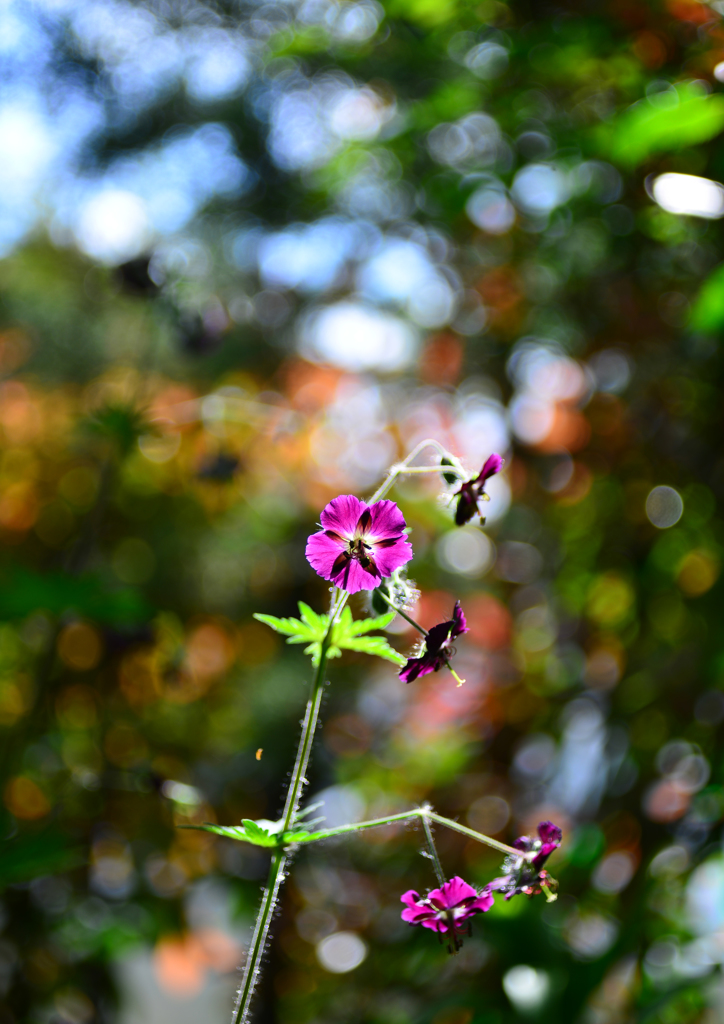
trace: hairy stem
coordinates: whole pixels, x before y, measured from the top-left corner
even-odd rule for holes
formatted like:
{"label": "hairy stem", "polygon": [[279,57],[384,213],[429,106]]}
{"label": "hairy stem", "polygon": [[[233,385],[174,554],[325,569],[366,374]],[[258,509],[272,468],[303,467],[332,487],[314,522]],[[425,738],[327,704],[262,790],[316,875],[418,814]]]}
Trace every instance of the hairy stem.
{"label": "hairy stem", "polygon": [[324,678],[334,627],[349,595],[343,591],[337,600],[333,602],[328,629],[322,642],[319,663],[308,702],[295,763],[283,813],[283,831],[289,830],[298,811],[302,793],[307,780],[306,775],[324,688]]}
{"label": "hairy stem", "polygon": [[380,587],[377,592],[382,599],[387,603],[389,607],[399,614],[403,618],[414,628],[424,636],[427,636],[427,631],[401,608],[389,599]]}
{"label": "hairy stem", "polygon": [[426,838],[428,850],[428,855],[433,863],[434,870],[440,886],[442,886],[447,882],[440,862],[429,821],[427,814],[423,814],[422,819],[422,823]]}
{"label": "hairy stem", "polygon": [[270,925],[284,873],[287,856],[284,850],[276,849],[272,856],[268,878],[247,956],[241,984],[232,1015],[232,1024],[244,1024],[249,1018],[249,1011],[253,995],[261,970],[261,963],[265,949]]}
{"label": "hairy stem", "polygon": [[[333,599],[329,625],[321,646],[320,658],[313,682],[302,726],[302,731],[283,813],[283,832],[289,830],[298,811],[303,791],[307,781],[306,776],[324,689],[326,667],[334,627],[349,595],[345,591],[339,595],[335,592]],[[277,849],[273,855],[267,884],[262,900],[245,966],[241,985],[232,1016],[232,1024],[245,1024],[249,1019],[249,1014],[254,992],[260,973],[270,925],[284,873],[288,855],[284,849]]]}

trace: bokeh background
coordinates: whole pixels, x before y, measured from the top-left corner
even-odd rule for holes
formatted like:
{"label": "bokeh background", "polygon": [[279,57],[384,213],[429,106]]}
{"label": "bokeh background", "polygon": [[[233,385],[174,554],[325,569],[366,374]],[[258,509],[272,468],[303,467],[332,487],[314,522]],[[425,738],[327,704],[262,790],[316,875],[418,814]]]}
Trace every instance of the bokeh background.
{"label": "bokeh background", "polygon": [[[251,617],[254,611],[293,615],[299,598],[320,609],[329,596],[302,556],[322,506],[339,492],[370,493],[389,465],[427,435],[437,437],[476,471],[492,450],[506,456],[506,472],[492,481],[487,528],[453,529],[449,506],[427,477],[404,481],[393,492],[412,528],[421,621],[431,626],[460,598],[472,628],[457,650],[462,689],[445,672],[404,686],[391,666],[353,654],[334,664],[309,786],[331,824],[408,808],[419,800],[507,841],[549,816],[564,827],[565,844],[549,866],[561,884],[559,901],[498,900],[456,958],[399,919],[399,893],[434,882],[414,828],[390,828],[300,851],[287,884],[256,1007],[260,1024],[497,1024],[548,1019],[587,1024],[724,1021],[724,952],[722,547],[722,380],[724,159],[724,3],[693,0],[529,3],[524,0],[229,0],[6,0],[0,7],[0,708],[2,796],[0,983],[2,1024],[162,1024],[225,1020],[268,854],[176,825],[278,815],[309,683],[308,661]],[[445,869],[480,885],[498,873],[498,858],[457,834],[438,835]],[[414,641],[402,622],[389,636],[405,652]]]}

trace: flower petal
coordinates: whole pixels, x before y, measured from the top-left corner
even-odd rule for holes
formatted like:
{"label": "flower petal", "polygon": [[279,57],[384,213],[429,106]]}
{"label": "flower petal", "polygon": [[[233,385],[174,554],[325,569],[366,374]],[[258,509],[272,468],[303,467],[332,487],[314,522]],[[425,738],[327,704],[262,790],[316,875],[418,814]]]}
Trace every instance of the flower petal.
{"label": "flower petal", "polygon": [[364,527],[365,539],[368,543],[372,541],[401,537],[406,525],[404,518],[396,503],[390,500],[379,500],[369,507],[369,517],[365,517]]}
{"label": "flower petal", "polygon": [[469,907],[469,911],[484,912],[489,910],[494,905],[494,897],[492,891],[484,891]]}
{"label": "flower petal", "polygon": [[335,562],[344,549],[342,545],[324,532],[320,532],[308,537],[305,555],[314,570],[324,579],[331,580],[333,575]]}
{"label": "flower petal", "polygon": [[364,590],[373,590],[380,584],[382,576],[364,569],[356,559],[350,558],[340,565],[339,570],[326,578],[330,579],[335,585],[351,594]]}
{"label": "flower petal", "polygon": [[472,519],[478,510],[477,501],[472,489],[473,481],[464,483],[457,493],[458,499],[455,515],[455,522],[458,527],[464,525],[471,519]]}
{"label": "flower petal", "polygon": [[449,639],[451,630],[454,624],[451,620],[435,625],[429,631],[425,639],[425,651],[427,655],[437,655],[445,642]]}
{"label": "flower petal", "polygon": [[329,503],[322,512],[320,518],[321,525],[325,528],[341,534],[349,539],[354,536],[360,517],[368,506],[353,495],[340,495]]}
{"label": "flower petal", "polygon": [[458,876],[455,876],[444,884],[440,890],[445,902],[445,907],[453,907],[458,906],[464,900],[477,897],[477,891],[470,885]]}
{"label": "flower petal", "polygon": [[419,893],[414,890],[409,890],[401,895],[400,900],[408,907],[413,908],[417,907],[418,902],[420,899]]}
{"label": "flower petal", "polygon": [[419,677],[434,672],[440,667],[437,656],[426,655],[408,659],[406,664],[401,670],[399,674],[400,678],[406,683],[410,683]]}
{"label": "flower petal", "polygon": [[540,822],[537,830],[540,838],[543,843],[552,843],[556,845],[560,845],[562,838],[562,833],[561,829],[550,821]]}
{"label": "flower petal", "polygon": [[455,604],[453,611],[451,637],[453,639],[462,634],[469,631],[464,613],[462,609],[459,600]]}
{"label": "flower petal", "polygon": [[435,912],[431,908],[423,907],[416,907],[414,908],[405,908],[401,913],[402,920],[410,924],[423,924],[425,921],[435,917]]}
{"label": "flower petal", "polygon": [[[374,561],[382,577],[389,577],[397,569],[412,559],[413,553],[412,545],[406,539],[402,538],[388,546],[384,541],[382,545],[372,542]],[[371,539],[367,538],[368,544]]]}
{"label": "flower petal", "polygon": [[476,479],[476,482],[483,483],[490,477],[500,472],[505,462],[499,454],[493,453],[485,462],[479,475]]}

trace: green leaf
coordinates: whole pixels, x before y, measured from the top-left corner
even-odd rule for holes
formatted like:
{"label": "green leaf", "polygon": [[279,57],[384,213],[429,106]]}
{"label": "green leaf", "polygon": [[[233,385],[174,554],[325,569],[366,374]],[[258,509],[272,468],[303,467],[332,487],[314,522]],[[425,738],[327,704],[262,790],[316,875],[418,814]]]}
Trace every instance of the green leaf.
{"label": "green leaf", "polygon": [[310,623],[291,618],[281,619],[270,615],[255,613],[253,617],[259,621],[265,623],[277,632],[288,635],[292,638],[289,642],[308,642],[312,640],[322,639],[324,634],[319,636],[318,631],[310,627]]}
{"label": "green leaf", "polygon": [[329,625],[329,616],[325,614],[318,614],[305,603],[300,601],[298,603],[301,619],[308,627],[316,632],[320,639],[324,637]]}
{"label": "green leaf", "polygon": [[[344,648],[380,656],[401,666],[406,661],[391,647],[383,637],[360,638],[373,630],[386,628],[394,618],[395,612],[391,610],[379,616],[357,620],[353,619],[351,609],[347,606],[342,611],[339,621],[335,624],[327,653],[328,659],[339,658]],[[329,615],[318,614],[303,602],[299,602],[301,619],[275,617],[255,612],[254,618],[268,625],[276,631],[286,635],[288,644],[305,644],[304,653],[311,656],[314,667],[319,665],[323,640],[326,635],[329,623]]]}
{"label": "green leaf", "polygon": [[380,657],[386,660],[390,661],[399,666],[404,666],[407,659],[389,645],[388,641],[383,637],[362,637],[356,638],[350,637],[341,645],[346,649],[361,652]]}
{"label": "green leaf", "polygon": [[715,332],[724,326],[724,263],[722,263],[709,275],[702,285],[692,307],[689,320],[689,325],[693,330],[705,332]]}
{"label": "green leaf", "polygon": [[644,161],[652,154],[682,149],[707,141],[720,133],[724,127],[724,96],[703,94],[701,87],[691,83],[681,83],[669,92],[659,95],[653,103],[649,100],[642,100],[632,106],[611,124],[603,126],[598,130],[599,138],[611,159],[633,168]]}
{"label": "green leaf", "polygon": [[248,842],[263,847],[273,847],[278,845],[278,841],[277,834],[268,829],[268,827],[263,827],[255,821],[250,819],[242,819],[242,825]]}
{"label": "green leaf", "polygon": [[352,623],[348,631],[348,635],[357,636],[379,629],[386,629],[392,622],[396,614],[395,610],[390,610],[383,614],[373,618],[357,620]]}

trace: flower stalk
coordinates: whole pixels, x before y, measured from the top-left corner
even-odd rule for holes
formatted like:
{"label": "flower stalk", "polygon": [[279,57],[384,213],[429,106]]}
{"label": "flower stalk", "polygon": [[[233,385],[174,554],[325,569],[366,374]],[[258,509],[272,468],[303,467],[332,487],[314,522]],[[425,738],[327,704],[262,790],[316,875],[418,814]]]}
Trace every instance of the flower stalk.
{"label": "flower stalk", "polygon": [[[303,791],[307,781],[306,775],[324,689],[326,668],[334,628],[349,596],[346,592],[339,593],[334,589],[329,625],[322,643],[318,666],[314,677],[303,723],[297,753],[283,812],[283,832],[289,831],[298,812]],[[249,1013],[265,950],[270,926],[288,858],[287,850],[279,846],[272,855],[268,879],[245,964],[241,983],[232,1015],[232,1024],[245,1024],[249,1019]]]}

